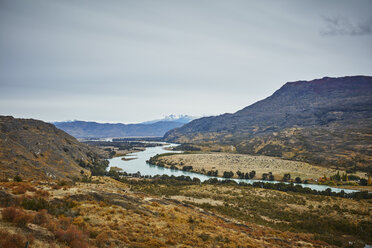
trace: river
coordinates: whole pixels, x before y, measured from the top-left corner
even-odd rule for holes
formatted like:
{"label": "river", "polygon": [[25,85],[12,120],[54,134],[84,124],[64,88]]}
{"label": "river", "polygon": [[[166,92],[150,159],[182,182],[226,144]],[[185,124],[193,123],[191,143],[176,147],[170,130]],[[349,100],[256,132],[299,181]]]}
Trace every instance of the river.
{"label": "river", "polygon": [[[150,157],[160,154],[172,152],[183,153],[180,151],[170,151],[165,149],[168,148],[177,146],[177,144],[165,144],[165,142],[163,146],[149,147],[142,151],[137,152],[129,154],[124,158],[136,158],[131,160],[122,160],[123,157],[116,157],[109,160],[109,167],[114,166],[120,168],[124,171],[128,173],[135,173],[139,172],[143,175],[149,175],[151,176],[167,174],[167,175],[182,176],[180,175],[188,176],[191,178],[199,178],[202,182],[214,177],[201,174],[192,172],[187,172],[180,170],[175,170],[171,169],[147,164],[146,161],[150,159]],[[340,188],[336,188],[323,185],[309,184],[297,184],[311,189],[319,191],[323,191],[330,188],[332,192],[341,192],[343,189],[345,193],[357,192],[357,190],[344,189]],[[239,182],[244,182],[252,184],[254,182],[260,181],[262,180],[239,179],[230,179]],[[265,182],[276,183],[280,183],[277,181],[263,181]],[[223,178],[217,178],[221,180],[226,180]]]}

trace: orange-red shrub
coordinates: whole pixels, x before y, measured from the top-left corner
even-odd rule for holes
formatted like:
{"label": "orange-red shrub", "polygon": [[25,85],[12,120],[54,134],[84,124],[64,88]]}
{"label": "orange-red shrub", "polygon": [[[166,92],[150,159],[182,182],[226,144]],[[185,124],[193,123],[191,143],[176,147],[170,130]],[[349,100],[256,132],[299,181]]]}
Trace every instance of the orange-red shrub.
{"label": "orange-red shrub", "polygon": [[58,240],[65,243],[71,247],[75,248],[83,248],[88,247],[87,242],[87,238],[85,234],[83,232],[73,225],[70,225],[67,230],[60,229],[55,232],[55,235],[57,239]]}
{"label": "orange-red shrub", "polygon": [[59,224],[62,229],[66,230],[71,224],[71,219],[70,217],[60,216],[59,219]]}
{"label": "orange-red shrub", "polygon": [[12,234],[8,232],[5,230],[0,230],[0,247],[13,248],[24,248],[26,244],[27,240],[26,239],[23,235],[16,234]]}
{"label": "orange-red shrub", "polygon": [[19,208],[13,207],[6,207],[8,208],[4,208],[2,212],[2,218],[6,221],[14,223],[21,227],[24,227],[25,225],[33,220],[33,215],[24,211],[24,210]]}
{"label": "orange-red shrub", "polygon": [[45,223],[46,223],[50,222],[52,218],[51,217],[44,208],[43,210],[42,210],[35,214],[33,221],[34,224],[41,225]]}
{"label": "orange-red shrub", "polygon": [[18,185],[12,189],[12,193],[15,194],[23,194],[27,191],[34,192],[36,191],[36,188],[35,188],[31,185],[28,183],[18,183]]}

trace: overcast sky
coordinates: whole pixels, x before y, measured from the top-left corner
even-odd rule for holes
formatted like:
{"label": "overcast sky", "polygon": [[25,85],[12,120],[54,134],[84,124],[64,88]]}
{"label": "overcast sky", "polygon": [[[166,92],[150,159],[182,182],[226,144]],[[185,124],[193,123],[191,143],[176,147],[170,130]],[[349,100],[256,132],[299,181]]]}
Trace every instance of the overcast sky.
{"label": "overcast sky", "polygon": [[132,123],[155,119],[169,114],[210,115],[235,112],[242,108],[270,95],[288,81],[309,80],[326,76],[363,75],[372,75],[372,1],[327,0],[311,1],[285,1],[185,0],[81,1],[59,0],[0,0],[0,115],[40,119],[46,121],[70,120],[72,119]]}

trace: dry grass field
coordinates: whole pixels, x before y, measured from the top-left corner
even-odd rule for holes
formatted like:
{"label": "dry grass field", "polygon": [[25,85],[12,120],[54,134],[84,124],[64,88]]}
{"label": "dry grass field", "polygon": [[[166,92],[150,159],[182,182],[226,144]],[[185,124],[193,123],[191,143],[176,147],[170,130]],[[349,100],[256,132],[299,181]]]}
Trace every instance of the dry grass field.
{"label": "dry grass field", "polygon": [[[269,190],[246,188],[237,189],[232,186],[191,185],[182,186],[153,184],[152,180],[131,180],[124,183],[105,177],[93,177],[93,181],[72,183],[60,182],[0,182],[0,197],[1,207],[0,232],[2,236],[0,247],[25,247],[26,241],[30,242],[30,247],[200,247],[330,247],[330,242],[307,230],[298,230],[284,227],[279,224],[288,222],[288,218],[269,215],[268,203],[279,204],[283,211],[302,213],[313,211],[322,212],[330,208],[331,214],[337,206],[344,211],[346,220],[370,221],[370,202],[341,199],[320,199],[304,196],[295,201],[295,197],[290,194]],[[244,207],[237,201],[240,197],[252,201]],[[355,234],[350,234],[348,240],[359,242]],[[267,223],[274,223],[273,227],[268,227]],[[263,210],[254,210],[254,206]],[[240,214],[236,215],[237,210]]]}
{"label": "dry grass field", "polygon": [[[304,180],[307,179],[317,179],[325,175],[328,177],[338,172],[334,169],[309,164],[309,163],[285,160],[283,159],[265,156],[255,156],[242,154],[224,153],[196,153],[194,154],[175,154],[168,156],[161,156],[156,159],[166,167],[174,166],[181,170],[183,166],[192,166],[194,171],[204,174],[208,171],[214,170],[218,170],[218,176],[222,177],[224,171],[230,171],[234,172],[234,177],[237,178],[236,172],[240,171],[245,173],[253,170],[256,171],[256,179],[261,179],[261,174],[272,172],[277,180],[282,179],[283,175],[287,173],[291,174],[292,178],[299,177]],[[339,173],[344,173],[341,169]],[[365,175],[359,173],[361,176]]]}

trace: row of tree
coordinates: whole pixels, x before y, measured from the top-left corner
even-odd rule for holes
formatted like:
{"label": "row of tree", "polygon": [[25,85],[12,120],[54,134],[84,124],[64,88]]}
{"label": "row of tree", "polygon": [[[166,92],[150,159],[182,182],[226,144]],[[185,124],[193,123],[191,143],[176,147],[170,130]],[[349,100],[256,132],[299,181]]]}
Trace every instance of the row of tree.
{"label": "row of tree", "polygon": [[245,173],[238,171],[236,173],[240,180],[241,179],[253,179],[255,177],[256,173],[254,170],[253,171]]}
{"label": "row of tree", "polygon": [[199,181],[201,180],[197,178],[190,179],[192,178],[188,176],[179,176],[177,177],[173,175],[172,176],[164,175],[158,175],[154,176],[149,176],[145,177],[153,180],[128,180],[125,178],[121,178],[117,180],[131,184],[153,184],[176,185],[198,185],[202,184],[213,185],[225,185],[246,186],[258,188],[270,189],[275,190],[286,192],[296,192],[305,194],[320,195],[341,197],[345,198],[366,199],[372,199],[372,194],[368,193],[368,191],[364,191],[349,193],[345,193],[343,190],[339,192],[334,192],[329,188],[323,191],[319,191],[315,190],[299,185],[284,183],[255,182],[251,184],[243,182],[238,183],[235,181],[227,179],[223,180],[219,180],[216,178],[211,178],[203,182]]}
{"label": "row of tree", "polygon": [[[283,182],[292,182],[291,178],[291,174],[289,173],[286,174],[285,173],[282,179]],[[295,183],[301,183],[303,182],[300,177],[296,177],[294,180]]]}

